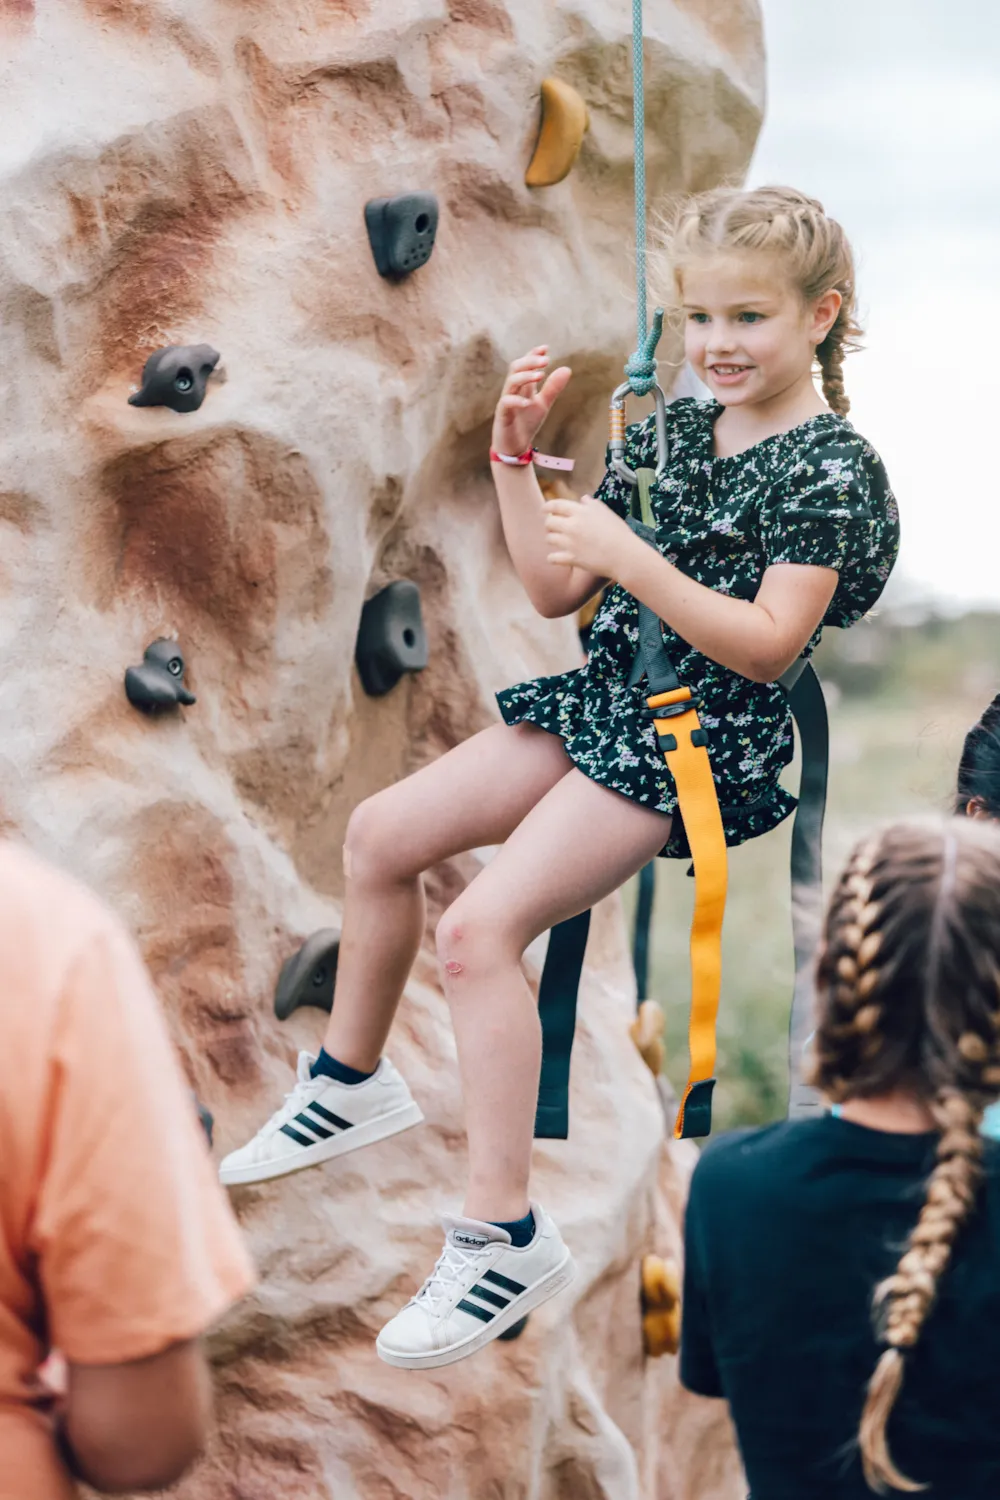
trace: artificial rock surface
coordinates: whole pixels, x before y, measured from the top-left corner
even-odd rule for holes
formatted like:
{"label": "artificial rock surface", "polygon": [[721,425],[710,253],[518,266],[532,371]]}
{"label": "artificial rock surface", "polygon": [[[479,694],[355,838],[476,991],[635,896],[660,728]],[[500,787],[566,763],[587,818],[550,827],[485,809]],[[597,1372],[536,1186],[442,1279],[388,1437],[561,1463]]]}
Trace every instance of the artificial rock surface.
{"label": "artificial rock surface", "polygon": [[[82,876],[118,908],[139,938],[193,1084],[215,1115],[217,1152],[243,1141],[289,1086],[296,1047],[317,1044],[324,1017],[306,1010],[279,1026],[271,1006],[279,966],[312,930],[338,923],[343,829],[353,804],[491,721],[496,687],[579,661],[573,624],[534,616],[505,553],[485,458],[491,413],[507,360],[543,339],[576,376],[542,439],[548,451],[576,454],[581,484],[597,480],[608,398],[632,344],[630,68],[625,0],[0,0],[0,311],[4,335],[0,517],[0,825]],[[454,1047],[429,945],[416,968],[390,1044],[427,1116],[426,1127],[329,1168],[234,1195],[262,1273],[261,1289],[216,1334],[221,1427],[208,1456],[177,1493],[187,1500],[736,1500],[739,1474],[720,1413],[679,1393],[673,1359],[643,1361],[637,1289],[641,1254],[675,1252],[691,1146],[665,1148],[657,1094],[626,1032],[634,1006],[623,917],[612,899],[594,920],[574,1067],[571,1141],[537,1145],[536,1193],[558,1219],[581,1270],[574,1287],[534,1316],[523,1339],[426,1377],[379,1365],[373,1335],[427,1271],[440,1245],[435,1209],[458,1207],[464,1152]],[[744,170],[761,117],[762,48],[757,0],[646,0],[650,195],[707,185]],[[379,700],[362,695],[351,653],[363,600],[399,576],[419,582],[431,651],[429,667]],[[362,218],[365,199],[418,189],[436,193],[442,214],[431,262],[399,285],[375,274]],[[570,81],[587,102],[591,127],[570,178],[543,191],[524,188],[543,76]],[[224,361],[197,413],[128,406],[149,352],[165,344],[212,344]],[[160,636],[180,640],[197,706],[151,720],[127,704],[122,673]],[[478,866],[470,854],[430,873],[430,920]]]}

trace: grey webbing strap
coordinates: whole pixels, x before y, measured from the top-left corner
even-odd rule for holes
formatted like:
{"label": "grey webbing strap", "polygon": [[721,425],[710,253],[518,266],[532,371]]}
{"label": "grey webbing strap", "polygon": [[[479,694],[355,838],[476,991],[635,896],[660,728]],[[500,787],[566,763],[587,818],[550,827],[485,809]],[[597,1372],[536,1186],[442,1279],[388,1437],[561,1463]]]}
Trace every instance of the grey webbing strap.
{"label": "grey webbing strap", "polygon": [[814,961],[821,933],[823,909],[822,876],[822,834],[827,792],[829,733],[827,710],[822,688],[811,662],[800,658],[779,680],[788,694],[790,707],[799,733],[801,752],[801,772],[798,804],[793,825],[791,851],[791,903],[795,966],[795,979],[789,1030],[789,1118],[817,1115],[824,1108],[819,1093],[803,1082],[805,1051],[814,1029]]}

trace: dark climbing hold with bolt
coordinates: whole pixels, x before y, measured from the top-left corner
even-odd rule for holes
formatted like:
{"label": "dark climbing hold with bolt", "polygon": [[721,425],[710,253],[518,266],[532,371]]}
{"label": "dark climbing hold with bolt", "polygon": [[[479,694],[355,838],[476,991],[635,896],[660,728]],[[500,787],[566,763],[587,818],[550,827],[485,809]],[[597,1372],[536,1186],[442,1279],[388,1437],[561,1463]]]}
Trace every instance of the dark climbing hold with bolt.
{"label": "dark climbing hold with bolt", "polygon": [[278,1019],[284,1021],[297,1009],[303,1006],[313,1006],[331,1013],[340,937],[340,932],[335,929],[321,929],[312,935],[282,966],[276,987],[274,1009]]}
{"label": "dark climbing hold with bolt", "polygon": [[125,689],[129,702],[140,710],[148,713],[180,705],[191,706],[198,700],[183,684],[185,664],[183,655],[176,641],[158,638],[145,650],[143,665],[127,668],[125,675]]}
{"label": "dark climbing hold with bolt", "polygon": [[410,580],[397,580],[372,597],[363,607],[356,646],[355,660],[365,692],[371,696],[380,696],[389,692],[404,674],[421,671],[428,664],[428,645],[423,623],[419,588]]}
{"label": "dark climbing hold with bolt", "polygon": [[413,193],[390,198],[373,199],[365,205],[365,219],[376,268],[383,277],[403,278],[427,262],[433,250],[438,220],[438,206],[436,198],[431,193]]}
{"label": "dark climbing hold with bolt", "polygon": [[208,380],[219,361],[221,355],[208,344],[193,346],[168,346],[157,351],[148,358],[143,369],[141,389],[128,397],[129,404],[137,407],[166,406],[179,413],[189,413],[199,409],[204,399]]}
{"label": "dark climbing hold with bolt", "polygon": [[526,1316],[513,1324],[497,1336],[498,1341],[513,1341],[520,1337],[527,1325],[529,1315]]}

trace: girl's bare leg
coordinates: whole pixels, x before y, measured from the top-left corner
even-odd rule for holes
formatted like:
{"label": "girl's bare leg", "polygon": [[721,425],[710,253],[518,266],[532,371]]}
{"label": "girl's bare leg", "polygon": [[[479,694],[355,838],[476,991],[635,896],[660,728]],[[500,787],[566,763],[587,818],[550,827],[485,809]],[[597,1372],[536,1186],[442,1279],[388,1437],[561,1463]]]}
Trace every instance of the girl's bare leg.
{"label": "girl's bare leg", "polygon": [[541,1054],[541,1038],[537,1007],[519,965],[524,949],[541,931],[586,909],[615,890],[659,851],[669,836],[670,819],[597,784],[573,768],[529,811],[501,850],[444,915],[438,929],[438,947],[455,1028],[466,1113],[470,1174],[465,1210],[470,1217],[490,1221],[516,1220],[527,1215],[529,1173]]}
{"label": "girl's bare leg", "polygon": [[503,842],[537,802],[572,769],[560,739],[527,723],[513,727],[499,724],[477,734],[436,761],[360,804],[349,821],[344,850],[346,889],[334,1008],[323,1046],[341,1063],[367,1073],[376,1068],[407,978],[421,943],[426,918],[421,873],[460,851]]}

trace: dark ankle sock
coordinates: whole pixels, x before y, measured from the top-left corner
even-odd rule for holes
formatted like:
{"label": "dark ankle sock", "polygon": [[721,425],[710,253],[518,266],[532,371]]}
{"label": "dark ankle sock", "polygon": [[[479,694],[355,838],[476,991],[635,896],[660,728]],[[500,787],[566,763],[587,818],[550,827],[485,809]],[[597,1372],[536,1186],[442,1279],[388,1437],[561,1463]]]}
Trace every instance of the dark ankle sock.
{"label": "dark ankle sock", "polygon": [[503,1222],[490,1221],[494,1227],[504,1230],[510,1235],[513,1247],[523,1248],[530,1244],[534,1236],[535,1230],[535,1224],[533,1213],[530,1209],[528,1213],[522,1220]]}
{"label": "dark ankle sock", "polygon": [[322,1075],[328,1076],[337,1081],[347,1085],[353,1085],[361,1083],[372,1077],[373,1073],[359,1071],[341,1063],[330,1054],[322,1047],[310,1070],[312,1078]]}

